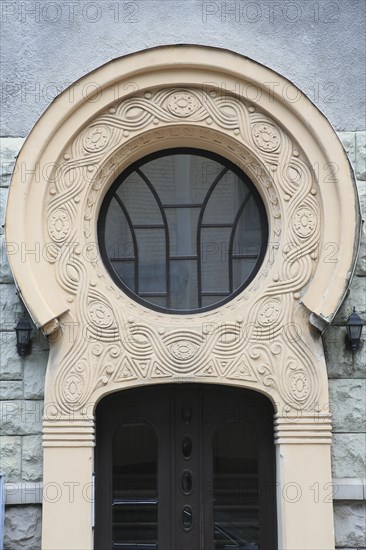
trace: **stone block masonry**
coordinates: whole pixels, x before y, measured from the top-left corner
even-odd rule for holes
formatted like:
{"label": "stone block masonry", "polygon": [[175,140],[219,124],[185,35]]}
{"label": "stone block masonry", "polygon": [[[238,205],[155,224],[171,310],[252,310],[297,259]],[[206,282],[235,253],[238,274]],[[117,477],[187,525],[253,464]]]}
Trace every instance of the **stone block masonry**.
{"label": "stone block masonry", "polygon": [[[4,475],[8,494],[12,492],[24,482],[33,482],[42,480],[42,438],[41,434],[44,380],[47,363],[49,346],[47,341],[39,332],[35,336],[32,347],[32,354],[22,359],[17,354],[14,327],[24,308],[18,297],[6,256],[5,234],[3,228],[8,187],[15,160],[20,148],[24,142],[24,138],[0,138],[0,310],[1,314],[0,331],[0,471]],[[29,497],[26,490],[18,500],[21,504],[5,506],[4,550],[39,550],[41,546],[41,504],[27,504]]]}

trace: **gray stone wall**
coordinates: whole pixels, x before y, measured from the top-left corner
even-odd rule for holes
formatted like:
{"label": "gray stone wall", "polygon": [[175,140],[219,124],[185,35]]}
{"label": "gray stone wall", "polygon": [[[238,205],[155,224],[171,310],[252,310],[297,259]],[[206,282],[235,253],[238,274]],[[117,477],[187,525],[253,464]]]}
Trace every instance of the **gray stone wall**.
{"label": "gray stone wall", "polygon": [[[366,548],[366,488],[365,484],[366,470],[366,356],[365,333],[363,337],[360,349],[354,354],[346,349],[344,344],[346,333],[345,324],[354,306],[365,321],[366,319],[366,229],[363,225],[360,251],[354,277],[348,294],[329,329],[324,334],[323,340],[325,351],[329,382],[330,401],[333,417],[332,467],[334,482],[334,503],[336,548],[349,549]],[[366,219],[366,133],[343,132],[339,134],[354,170],[360,199],[362,215]]]}
{"label": "gray stone wall", "polygon": [[4,550],[40,550],[41,546],[41,505],[18,505],[16,506],[10,506],[6,507],[4,546]]}
{"label": "gray stone wall", "polygon": [[49,349],[48,343],[39,332],[34,335],[32,350],[32,354],[21,360],[16,352],[16,341],[14,328],[24,309],[17,295],[12,275],[6,259],[3,230],[5,207],[9,182],[14,160],[24,140],[20,138],[0,138],[1,157],[0,188],[0,310],[1,314],[0,337],[0,473],[4,474],[7,485],[7,501],[11,500],[13,494],[18,496],[14,500],[20,504],[6,506],[4,549],[9,550],[40,550],[41,522],[41,508],[39,504],[30,505],[26,503],[39,499],[27,485],[31,482],[42,481],[42,443],[41,436],[44,381]]}

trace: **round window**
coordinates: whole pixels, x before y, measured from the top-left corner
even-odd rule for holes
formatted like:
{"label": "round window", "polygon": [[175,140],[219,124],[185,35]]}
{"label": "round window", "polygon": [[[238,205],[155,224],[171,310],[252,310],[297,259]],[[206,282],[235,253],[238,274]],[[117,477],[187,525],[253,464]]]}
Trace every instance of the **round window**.
{"label": "round window", "polygon": [[229,300],[249,284],[260,267],[267,243],[268,227],[264,205],[259,194],[246,174],[229,161],[220,156],[197,149],[186,148],[164,150],[139,160],[123,172],[112,185],[103,202],[98,222],[98,238],[103,260],[109,272],[117,285],[133,298],[150,308],[171,313],[190,313],[211,309]]}

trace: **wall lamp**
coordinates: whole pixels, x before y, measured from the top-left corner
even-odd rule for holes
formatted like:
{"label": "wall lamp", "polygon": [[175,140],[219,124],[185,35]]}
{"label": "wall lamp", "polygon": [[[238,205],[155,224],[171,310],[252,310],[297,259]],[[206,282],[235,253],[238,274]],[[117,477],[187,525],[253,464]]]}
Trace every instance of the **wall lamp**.
{"label": "wall lamp", "polygon": [[353,352],[359,348],[363,326],[363,321],[356,311],[354,306],[353,311],[347,320],[346,326],[347,334],[348,341],[350,345]]}
{"label": "wall lamp", "polygon": [[17,341],[17,352],[20,357],[23,357],[27,355],[31,352],[31,336],[32,328],[30,323],[25,318],[21,318],[18,322],[15,328],[16,335]]}

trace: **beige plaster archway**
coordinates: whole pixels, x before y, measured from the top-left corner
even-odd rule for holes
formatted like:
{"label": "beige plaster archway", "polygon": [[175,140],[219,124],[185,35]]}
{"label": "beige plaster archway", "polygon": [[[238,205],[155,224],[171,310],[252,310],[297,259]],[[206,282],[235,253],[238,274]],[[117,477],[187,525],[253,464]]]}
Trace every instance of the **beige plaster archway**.
{"label": "beige plaster archway", "polygon": [[[172,46],[152,49],[115,60],[81,79],[57,98],[34,127],[17,160],[10,191],[6,223],[7,242],[21,243],[40,251],[23,263],[20,253],[9,258],[20,293],[37,325],[50,337],[51,347],[45,388],[43,549],[92,549],[92,484],[95,404],[107,393],[135,386],[177,381],[231,384],[260,391],[275,403],[276,419],[279,549],[333,549],[332,502],[326,498],[314,503],[314,482],[328,495],[331,481],[330,454],[331,433],[325,360],[318,329],[330,323],[348,287],[356,255],[360,217],[352,173],[342,147],[328,121],[301,92],[281,76],[248,59],[227,51],[195,46]],[[213,311],[193,315],[169,315],[142,308],[115,286],[98,256],[96,229],[99,205],[112,181],[128,164],[152,151],[173,146],[195,146],[222,154],[243,168],[252,177],[266,205],[269,222],[269,244],[265,260],[254,281],[240,295]],[[181,343],[188,351],[183,358],[173,352]]]}

